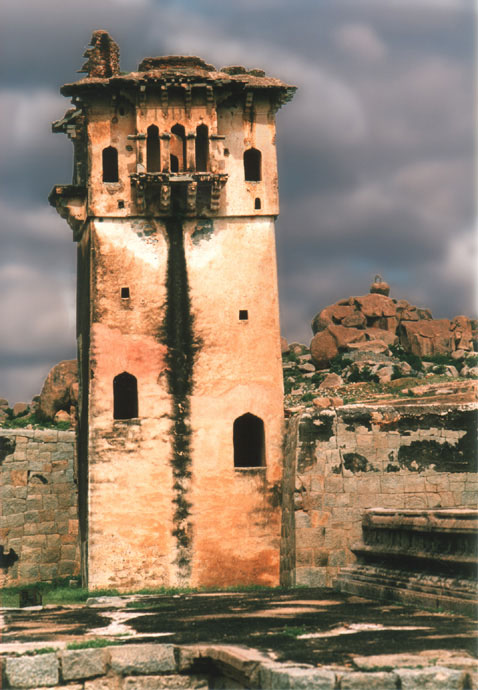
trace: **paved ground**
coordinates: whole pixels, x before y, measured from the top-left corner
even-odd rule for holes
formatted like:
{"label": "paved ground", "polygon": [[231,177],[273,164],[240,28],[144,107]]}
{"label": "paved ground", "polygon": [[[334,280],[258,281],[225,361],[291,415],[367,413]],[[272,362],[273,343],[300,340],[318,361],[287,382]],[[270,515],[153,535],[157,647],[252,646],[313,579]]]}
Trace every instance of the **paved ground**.
{"label": "paved ground", "polygon": [[424,665],[433,664],[456,666],[459,660],[476,668],[477,644],[477,628],[473,620],[451,614],[430,613],[398,605],[389,605],[325,589],[312,588],[239,593],[199,594],[167,596],[139,596],[90,600],[89,605],[58,607],[54,606],[35,609],[3,609],[4,624],[0,645],[0,653],[34,647],[63,646],[68,642],[87,637],[110,637],[130,642],[170,642],[177,645],[195,643],[243,645],[257,649],[280,661],[318,665],[339,665],[352,668],[372,666],[386,669],[388,656],[400,654],[401,660],[423,658]]}

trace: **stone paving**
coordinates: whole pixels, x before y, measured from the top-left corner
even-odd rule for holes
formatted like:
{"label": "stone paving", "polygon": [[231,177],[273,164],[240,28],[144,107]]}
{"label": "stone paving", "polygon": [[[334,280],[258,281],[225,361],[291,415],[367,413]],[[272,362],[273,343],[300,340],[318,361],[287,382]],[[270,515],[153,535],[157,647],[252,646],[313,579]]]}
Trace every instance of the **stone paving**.
{"label": "stone paving", "polygon": [[[305,688],[323,688],[328,690],[437,688],[445,690],[478,688],[478,662],[476,658],[476,626],[473,620],[450,614],[431,613],[397,605],[380,605],[369,600],[324,589],[299,589],[237,593],[133,596],[92,598],[83,606],[53,606],[24,609],[3,609],[4,623],[0,651],[3,662],[3,687],[20,688],[64,687],[70,690],[155,690],[159,688]],[[66,649],[73,640],[85,642],[93,638],[110,640],[113,645],[100,649]],[[26,650],[43,649],[45,653],[26,655]]]}

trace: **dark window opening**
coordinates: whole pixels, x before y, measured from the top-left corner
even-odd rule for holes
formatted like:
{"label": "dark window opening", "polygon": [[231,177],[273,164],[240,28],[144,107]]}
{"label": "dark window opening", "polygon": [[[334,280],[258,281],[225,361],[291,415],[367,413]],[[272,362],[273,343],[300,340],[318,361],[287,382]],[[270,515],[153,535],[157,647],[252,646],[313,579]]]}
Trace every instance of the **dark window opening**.
{"label": "dark window opening", "polygon": [[170,154],[170,172],[174,173],[179,172],[179,163],[178,158],[174,154]]}
{"label": "dark window opening", "polygon": [[264,465],[264,450],[265,446],[264,433],[264,424],[262,420],[254,415],[247,413],[234,420],[233,431],[234,457],[234,466],[240,468],[259,467]]}
{"label": "dark window opening", "polygon": [[118,200],[118,207],[119,209],[123,209],[125,207],[125,203],[124,200]]}
{"label": "dark window opening", "polygon": [[126,299],[130,297],[130,292],[129,287],[122,287],[121,290],[121,297],[122,299]]}
{"label": "dark window opening", "polygon": [[244,172],[246,181],[261,181],[261,152],[254,148],[250,148],[244,152]]}
{"label": "dark window opening", "polygon": [[230,152],[228,148],[225,148],[224,151],[224,156],[229,156],[230,154]]}
{"label": "dark window opening", "polygon": [[116,149],[110,146],[104,149],[102,153],[103,175],[103,182],[118,182],[118,153]]}
{"label": "dark window opening", "polygon": [[161,168],[160,146],[159,131],[157,126],[151,125],[147,130],[146,154],[147,158],[147,172],[159,172]]}
{"label": "dark window opening", "polygon": [[254,207],[257,210],[261,209],[261,199],[259,198],[255,198]]}
{"label": "dark window opening", "polygon": [[195,150],[196,170],[199,171],[207,171],[208,167],[208,150],[209,146],[208,133],[208,127],[205,125],[199,125],[196,130]]}
{"label": "dark window opening", "polygon": [[124,116],[125,113],[125,109],[122,107],[120,107],[119,110],[119,114],[122,116]]}
{"label": "dark window opening", "polygon": [[123,420],[138,417],[138,403],[137,380],[134,376],[125,371],[114,378],[113,383],[114,405],[114,419]]}
{"label": "dark window opening", "polygon": [[239,320],[248,320],[248,310],[239,310]]}
{"label": "dark window opening", "polygon": [[186,166],[186,139],[184,126],[177,124],[172,127],[171,131],[172,135],[170,141],[171,162],[174,155],[177,159],[177,170],[170,170],[173,172],[177,172],[185,170]]}

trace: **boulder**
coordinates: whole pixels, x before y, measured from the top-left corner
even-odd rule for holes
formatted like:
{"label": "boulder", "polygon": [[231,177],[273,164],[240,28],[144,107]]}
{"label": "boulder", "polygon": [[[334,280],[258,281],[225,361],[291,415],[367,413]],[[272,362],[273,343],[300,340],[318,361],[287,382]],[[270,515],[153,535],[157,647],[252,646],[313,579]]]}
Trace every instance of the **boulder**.
{"label": "boulder", "polygon": [[343,319],[353,314],[355,310],[352,305],[334,304],[324,309],[318,314],[314,318],[312,322],[312,329],[314,334],[326,329],[329,325],[341,323]]}
{"label": "boulder", "polygon": [[451,329],[453,333],[454,343],[454,349],[471,350],[473,349],[473,336],[471,320],[464,316],[456,316],[451,322]]}
{"label": "boulder", "polygon": [[324,380],[319,384],[319,390],[330,389],[339,387],[343,385],[343,380],[341,376],[334,373],[330,373],[325,376]]}
{"label": "boulder", "polygon": [[366,324],[366,319],[364,315],[359,311],[354,311],[348,315],[342,320],[341,324],[346,327],[350,328],[351,327],[360,329],[365,328]]}
{"label": "boulder", "polygon": [[285,337],[281,337],[280,339],[281,349],[281,353],[283,354],[287,354],[290,350],[288,342],[286,338]]}
{"label": "boulder", "polygon": [[28,403],[21,402],[17,402],[13,407],[13,417],[15,418],[27,415],[30,411],[30,407]]}
{"label": "boulder", "polygon": [[9,406],[8,400],[3,398],[0,398],[0,409],[8,408]]}
{"label": "boulder", "polygon": [[52,421],[59,410],[63,410],[69,414],[71,405],[77,405],[78,395],[78,369],[77,360],[65,360],[54,366],[47,376],[40,395],[39,406],[39,411],[42,416]]}
{"label": "boulder", "polygon": [[394,331],[377,328],[366,328],[365,331],[365,335],[367,339],[371,341],[378,340],[383,341],[387,346],[392,345],[398,343],[398,337]]}
{"label": "boulder", "polygon": [[56,423],[61,422],[71,422],[71,419],[69,413],[64,410],[60,410],[54,415],[54,420]]}
{"label": "boulder", "polygon": [[344,326],[336,325],[330,325],[327,330],[334,338],[339,351],[345,349],[349,343],[356,342],[365,341],[365,335],[364,331],[356,328],[348,328]]}
{"label": "boulder", "polygon": [[400,343],[405,350],[421,357],[439,354],[446,354],[454,350],[454,341],[449,319],[440,319],[429,321],[402,321],[399,330],[399,335]]}
{"label": "boulder", "polygon": [[327,330],[322,330],[314,336],[310,344],[310,350],[313,361],[318,369],[323,369],[327,368],[330,362],[338,353],[338,349],[336,341],[332,334]]}
{"label": "boulder", "polygon": [[363,296],[354,298],[355,303],[365,316],[367,319],[376,319],[383,316],[388,317],[395,317],[397,312],[396,306],[393,300],[390,298],[380,294],[370,294]]}
{"label": "boulder", "polygon": [[359,351],[377,353],[383,353],[387,352],[388,348],[387,344],[382,340],[375,340],[371,341],[349,343],[347,346],[347,351]]}

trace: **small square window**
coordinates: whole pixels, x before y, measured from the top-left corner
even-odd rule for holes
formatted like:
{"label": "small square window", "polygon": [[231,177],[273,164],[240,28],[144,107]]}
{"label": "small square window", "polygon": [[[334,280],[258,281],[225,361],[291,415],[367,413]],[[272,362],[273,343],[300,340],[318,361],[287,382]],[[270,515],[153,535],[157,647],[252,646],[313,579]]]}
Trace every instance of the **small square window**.
{"label": "small square window", "polygon": [[256,210],[261,209],[261,199],[259,198],[255,198],[255,202],[254,206]]}
{"label": "small square window", "polygon": [[121,298],[124,299],[128,299],[130,296],[130,292],[129,287],[122,287],[121,290]]}
{"label": "small square window", "polygon": [[239,310],[239,320],[244,320],[242,321],[248,320],[248,310]]}
{"label": "small square window", "polygon": [[125,205],[124,200],[118,200],[118,208],[120,209],[124,209]]}

